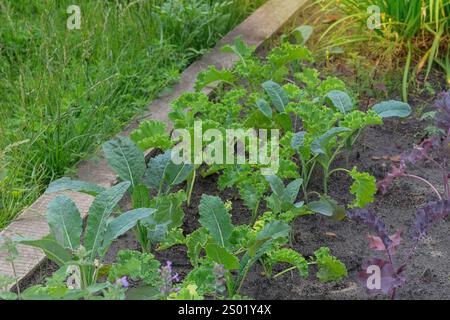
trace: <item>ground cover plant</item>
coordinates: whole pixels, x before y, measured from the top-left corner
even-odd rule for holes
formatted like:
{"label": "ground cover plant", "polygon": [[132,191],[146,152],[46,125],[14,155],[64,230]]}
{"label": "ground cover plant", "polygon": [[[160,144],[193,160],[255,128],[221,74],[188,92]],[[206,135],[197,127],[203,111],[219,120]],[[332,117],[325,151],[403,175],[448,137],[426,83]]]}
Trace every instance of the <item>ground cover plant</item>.
{"label": "ground cover plant", "polygon": [[191,0],[187,1],[174,0],[166,1],[155,0],[139,1],[85,1],[80,5],[81,15],[81,25],[79,30],[68,30],[65,25],[70,14],[65,13],[72,1],[0,1],[0,78],[0,130],[2,138],[0,142],[0,213],[0,228],[4,227],[21,209],[30,204],[43,192],[50,181],[71,171],[72,166],[80,159],[92,153],[100,143],[119,131],[130,119],[176,80],[180,72],[197,57],[202,54],[263,1],[234,0],[228,1]]}
{"label": "ground cover plant", "polygon": [[[312,254],[304,255],[293,247],[294,221],[318,214],[329,221],[341,224],[347,209],[361,210],[373,201],[376,190],[375,178],[368,173],[349,167],[347,161],[337,162],[338,157],[345,159],[363,131],[371,126],[380,126],[386,118],[405,118],[412,112],[408,104],[392,100],[377,103],[367,111],[358,110],[356,101],[343,82],[335,77],[322,78],[313,65],[313,56],[301,43],[307,38],[304,34],[291,43],[288,37],[268,54],[266,59],[261,59],[239,38],[224,50],[238,55],[240,60],[232,70],[221,70],[211,67],[199,76],[195,92],[185,94],[172,103],[173,111],[170,116],[175,128],[195,133],[195,122],[201,120],[204,128],[215,128],[219,133],[231,129],[277,129],[280,133],[279,157],[277,170],[264,174],[274,163],[240,163],[236,156],[232,163],[221,164],[224,154],[214,153],[217,162],[195,163],[195,151],[182,164],[175,164],[172,155],[181,143],[180,136],[167,134],[164,124],[152,120],[144,122],[129,138],[118,137],[105,143],[102,148],[109,164],[122,181],[115,187],[108,189],[68,178],[59,179],[51,183],[47,193],[69,190],[87,193],[96,197],[91,207],[84,233],[77,209],[67,197],[57,197],[48,208],[47,217],[52,235],[41,240],[15,238],[7,243],[14,264],[14,242],[41,247],[50,259],[58,261],[60,269],[43,284],[17,291],[17,296],[3,293],[6,298],[35,298],[41,295],[47,298],[122,299],[126,297],[136,299],[228,299],[245,298],[241,292],[248,278],[257,266],[264,270],[264,277],[276,281],[286,274],[303,278],[313,272],[319,282],[339,282],[349,274],[346,267],[326,246],[318,246]],[[198,176],[205,177],[217,176],[218,190],[235,188],[251,216],[247,223],[233,224],[231,213],[236,202],[203,192],[197,208],[199,228],[185,233],[183,222],[186,218],[184,209],[197,185]],[[155,259],[156,252],[168,250],[176,246],[184,246],[191,266],[189,273],[182,278],[174,272],[172,263]],[[103,257],[112,241],[129,230],[133,231],[140,246],[139,251],[129,250],[119,251],[113,263],[105,263]],[[353,180],[349,192],[353,198],[348,204],[340,202],[329,195],[328,182],[337,171],[348,175]],[[215,81],[224,82],[212,98],[201,92],[202,88]],[[123,212],[117,205],[126,192],[131,196],[131,211]],[[151,147],[160,151],[146,163],[143,152]],[[201,140],[200,153],[206,153],[214,141]],[[234,150],[240,141],[232,140],[230,144]],[[311,184],[313,180],[321,181],[321,188]],[[66,222],[76,226],[65,232]],[[276,152],[272,149],[269,158],[274,161]],[[4,279],[2,283],[13,283],[15,279]],[[251,150],[244,148],[245,155]]]}

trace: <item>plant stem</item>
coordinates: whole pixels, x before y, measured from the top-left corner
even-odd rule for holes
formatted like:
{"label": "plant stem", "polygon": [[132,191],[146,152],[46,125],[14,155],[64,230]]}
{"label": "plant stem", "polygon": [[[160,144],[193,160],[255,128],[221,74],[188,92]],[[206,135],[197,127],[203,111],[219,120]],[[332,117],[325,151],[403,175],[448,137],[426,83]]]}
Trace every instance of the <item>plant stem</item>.
{"label": "plant stem", "polygon": [[416,179],[421,181],[427,184],[435,193],[438,196],[439,200],[442,200],[442,197],[439,192],[434,186],[432,183],[425,179],[421,177],[411,174],[404,174],[404,176]]}
{"label": "plant stem", "polygon": [[344,172],[350,175],[350,171],[348,169],[342,168],[336,168],[334,169],[329,172],[329,176],[330,176],[334,173],[340,171]]}
{"label": "plant stem", "polygon": [[16,283],[17,292],[18,300],[22,300],[21,293],[21,291],[18,278],[17,275],[14,261],[11,261],[11,264],[15,281]]}
{"label": "plant stem", "polygon": [[246,267],[243,275],[238,288],[235,293],[238,294],[239,294],[240,291],[246,278],[249,268],[247,267]]}
{"label": "plant stem", "polygon": [[196,178],[196,170],[194,170],[192,174],[192,177],[188,183],[187,196],[187,204],[189,207],[191,200],[191,198],[195,182]]}
{"label": "plant stem", "polygon": [[288,268],[280,272],[273,277],[274,279],[288,272],[296,269],[298,267],[293,266],[293,267]]}

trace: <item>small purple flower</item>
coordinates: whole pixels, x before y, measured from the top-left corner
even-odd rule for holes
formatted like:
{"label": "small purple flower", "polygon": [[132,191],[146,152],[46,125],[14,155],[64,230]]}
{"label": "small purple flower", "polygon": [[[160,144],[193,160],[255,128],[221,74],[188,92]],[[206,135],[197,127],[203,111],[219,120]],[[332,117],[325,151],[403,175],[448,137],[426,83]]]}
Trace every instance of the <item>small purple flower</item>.
{"label": "small purple flower", "polygon": [[162,284],[160,288],[161,293],[166,296],[175,291],[177,290],[173,288],[173,283],[175,282],[179,282],[180,280],[178,273],[173,273],[172,265],[172,261],[167,261],[165,266],[161,267],[161,269],[159,270],[161,278]]}
{"label": "small purple flower", "polygon": [[178,273],[175,273],[172,277],[172,281],[176,282],[180,282],[180,278]]}
{"label": "small purple flower", "polygon": [[118,285],[119,285],[124,288],[128,288],[129,287],[129,283],[127,278],[128,277],[124,276],[123,277],[117,280],[116,283]]}

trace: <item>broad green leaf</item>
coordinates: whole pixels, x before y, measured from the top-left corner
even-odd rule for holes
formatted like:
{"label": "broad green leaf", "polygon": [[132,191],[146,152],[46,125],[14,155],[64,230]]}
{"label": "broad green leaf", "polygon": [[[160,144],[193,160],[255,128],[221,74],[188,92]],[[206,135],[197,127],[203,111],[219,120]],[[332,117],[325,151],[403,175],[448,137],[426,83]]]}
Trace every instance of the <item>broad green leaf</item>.
{"label": "broad green leaf", "polygon": [[171,160],[167,166],[165,170],[164,178],[167,183],[172,186],[177,185],[183,182],[187,179],[194,169],[196,167],[192,164],[188,164],[184,163],[179,165],[174,164]]}
{"label": "broad green leaf", "polygon": [[284,222],[280,221],[273,221],[272,223],[266,224],[262,230],[258,232],[256,236],[256,240],[261,241],[271,240],[275,240],[279,238],[286,237],[289,235],[290,230],[290,226]]}
{"label": "broad green leaf", "polygon": [[118,138],[108,141],[103,144],[103,150],[108,163],[123,181],[130,181],[133,187],[141,182],[141,181],[146,169],[145,161],[143,152],[127,137],[119,136]]}
{"label": "broad green leaf", "polygon": [[291,33],[295,37],[298,44],[300,44],[305,45],[306,43],[310,38],[313,32],[313,27],[309,25],[303,25],[293,30]]}
{"label": "broad green leaf", "polygon": [[91,183],[81,181],[73,180],[64,176],[63,178],[51,182],[45,193],[51,193],[69,190],[89,194],[95,196],[106,189],[102,187]]}
{"label": "broad green leaf", "polygon": [[311,145],[311,151],[315,154],[319,154],[328,155],[330,144],[331,139],[335,137],[341,133],[351,131],[351,129],[343,127],[334,127],[328,131],[320,137],[313,141]]}
{"label": "broad green leaf", "polygon": [[284,194],[285,190],[284,184],[283,182],[278,176],[274,175],[268,175],[264,178],[268,181],[272,191],[277,197],[282,198]]}
{"label": "broad green leaf", "polygon": [[135,208],[148,208],[151,206],[150,195],[149,190],[147,186],[143,184],[139,184],[134,187],[131,195],[132,199],[132,207]]}
{"label": "broad green leaf", "polygon": [[234,76],[232,71],[224,69],[225,70],[219,70],[214,66],[209,66],[207,70],[200,73],[197,78],[195,85],[195,89],[197,92],[200,91],[209,85],[217,81],[233,84],[236,80],[236,77]]}
{"label": "broad green leaf", "polygon": [[113,211],[125,194],[131,185],[130,182],[123,182],[99,194],[95,199],[90,207],[87,222],[87,226],[84,235],[84,246],[87,250],[91,250],[91,259],[93,260],[97,255],[104,238],[105,232],[106,232],[109,218]]}
{"label": "broad green leaf", "polygon": [[286,187],[283,194],[283,201],[293,204],[295,201],[298,195],[301,186],[303,182],[303,179],[299,178],[289,183]]}
{"label": "broad green leaf", "polygon": [[253,263],[263,255],[270,249],[273,242],[274,241],[280,238],[287,238],[291,229],[289,225],[282,221],[275,220],[265,225],[263,229],[257,233],[256,238],[254,242],[250,247],[247,253],[243,258],[241,262],[241,271]]}
{"label": "broad green leaf", "polygon": [[132,210],[122,214],[108,223],[106,231],[103,238],[102,251],[105,253],[113,241],[128,231],[136,226],[137,222],[150,216],[156,211],[151,208],[141,208],[139,209]]}
{"label": "broad green leaf", "polygon": [[233,226],[231,222],[231,218],[224,204],[220,198],[215,196],[206,195],[204,194],[201,198],[199,208],[200,219],[199,220],[200,224],[206,228],[207,228],[215,242],[220,245],[224,247],[228,247],[229,243],[229,239],[233,230]]}
{"label": "broad green leaf", "polygon": [[328,92],[326,96],[325,97],[331,102],[332,106],[340,112],[344,114],[348,113],[349,111],[353,110],[354,106],[354,104],[352,100],[349,95],[345,92],[340,90],[333,90],[329,92]]}
{"label": "broad green leaf", "polygon": [[68,262],[72,260],[72,255],[54,239],[50,236],[47,236],[39,240],[19,240],[18,242],[22,244],[42,249],[43,251],[50,260],[61,266]]}
{"label": "broad green leaf", "polygon": [[312,211],[329,217],[333,216],[334,210],[333,206],[332,205],[329,201],[324,198],[319,199],[321,200],[310,202],[307,206],[307,208]]}
{"label": "broad green leaf", "polygon": [[132,132],[130,136],[133,142],[143,151],[153,148],[158,148],[164,150],[171,148],[172,142],[169,134],[166,130],[167,126],[165,123],[159,121],[153,120],[147,120],[139,123],[139,128]]}
{"label": "broad green leaf", "polygon": [[178,165],[172,162],[171,157],[171,150],[167,150],[164,154],[159,155],[153,158],[149,161],[148,168],[145,174],[144,179],[144,183],[148,186],[158,190],[162,187],[165,187],[177,185],[185,181],[191,174],[195,167],[193,164],[189,164],[183,163]]}
{"label": "broad green leaf", "polygon": [[235,256],[231,254],[224,248],[218,245],[213,243],[210,243],[206,245],[206,253],[208,258],[221,265],[223,265],[226,270],[234,270],[239,269],[239,259]]}
{"label": "broad green leaf", "polygon": [[46,214],[49,227],[50,227],[50,232],[54,239],[62,246],[73,251],[79,247],[82,230],[82,221],[79,210],[74,202],[66,196],[62,195],[56,197],[49,203]]}
{"label": "broad green leaf", "polygon": [[256,101],[256,105],[259,109],[267,118],[271,119],[272,117],[272,109],[268,102],[264,99],[259,99]]}
{"label": "broad green leaf", "polygon": [[353,180],[353,184],[351,185],[350,192],[356,197],[351,206],[353,208],[364,208],[368,204],[374,202],[374,196],[377,192],[376,181],[375,177],[366,172],[358,172],[355,166],[350,173]]}
{"label": "broad green leaf", "polygon": [[385,101],[377,104],[372,107],[372,111],[373,109],[379,116],[383,118],[394,117],[399,117],[403,118],[408,117],[411,113],[411,107],[406,103],[400,101],[390,100],[389,101]]}
{"label": "broad green leaf", "polygon": [[148,164],[148,168],[145,173],[144,179],[144,183],[148,186],[157,190],[164,184],[164,178],[165,170],[168,165],[171,161],[171,151],[167,151],[163,154],[161,154],[151,159]]}
{"label": "broad green leaf", "polygon": [[272,103],[278,112],[283,113],[284,113],[286,107],[289,103],[289,98],[287,94],[282,87],[278,84],[270,80],[262,84],[262,86],[267,94],[270,98]]}
{"label": "broad green leaf", "polygon": [[169,229],[175,228],[181,226],[183,222],[184,216],[184,212],[182,206],[184,201],[186,201],[186,195],[184,191],[179,191],[179,192],[166,195],[158,197],[156,201],[156,209],[155,213],[152,218],[158,224],[167,224]]}

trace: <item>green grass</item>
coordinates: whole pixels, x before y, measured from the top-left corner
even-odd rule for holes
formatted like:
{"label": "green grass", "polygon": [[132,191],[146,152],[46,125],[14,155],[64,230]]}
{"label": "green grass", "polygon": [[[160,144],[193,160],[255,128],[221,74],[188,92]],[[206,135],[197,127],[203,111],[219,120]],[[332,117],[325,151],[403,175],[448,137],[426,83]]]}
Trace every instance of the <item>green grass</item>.
{"label": "green grass", "polygon": [[[404,65],[402,89],[403,99],[407,100],[409,84],[414,75],[424,71],[427,78],[433,66],[440,66],[446,74],[446,82],[450,87],[450,48],[448,44],[450,40],[450,0],[331,0],[315,0],[323,6],[323,12],[336,12],[338,7],[345,15],[332,24],[321,36],[326,48],[353,44],[357,42],[373,42],[379,45],[384,51],[384,55],[399,56],[399,47],[404,53]],[[367,27],[367,20],[370,14],[366,11],[371,4],[380,7],[381,17],[381,28],[372,31]],[[348,35],[350,29],[353,33]]]}
{"label": "green grass", "polygon": [[69,31],[66,27],[67,14],[65,9],[75,1],[69,0],[30,1],[26,0],[0,0],[0,225],[1,229],[26,206],[30,204],[42,193],[49,181],[70,171],[75,163],[95,150],[97,145],[118,131],[165,88],[172,84],[186,66],[210,47],[263,1],[239,0],[222,1],[216,0],[143,0],[76,1],[81,9],[81,29]]}

